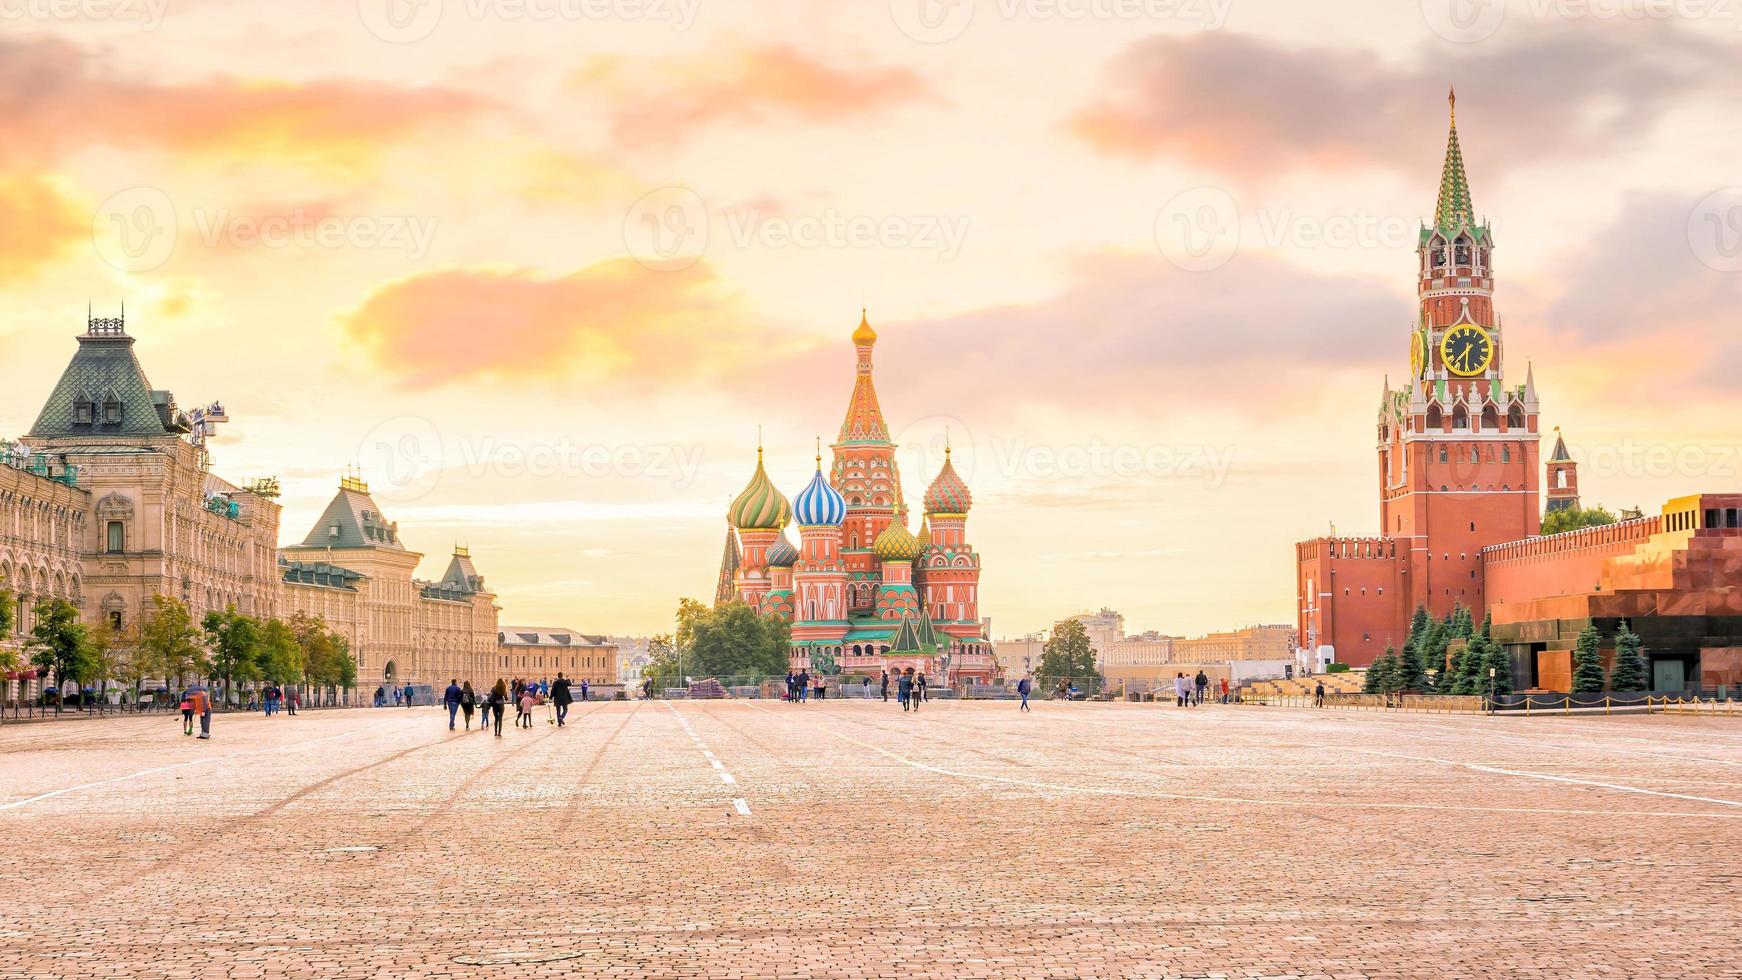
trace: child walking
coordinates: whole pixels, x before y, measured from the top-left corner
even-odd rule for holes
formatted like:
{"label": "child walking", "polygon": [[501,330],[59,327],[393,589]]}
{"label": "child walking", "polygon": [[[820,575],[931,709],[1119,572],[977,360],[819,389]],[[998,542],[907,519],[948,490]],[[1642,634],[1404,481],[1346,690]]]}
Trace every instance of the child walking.
{"label": "child walking", "polygon": [[533,688],[529,685],[526,689],[522,691],[520,702],[520,715],[518,722],[521,727],[531,728],[536,700]]}

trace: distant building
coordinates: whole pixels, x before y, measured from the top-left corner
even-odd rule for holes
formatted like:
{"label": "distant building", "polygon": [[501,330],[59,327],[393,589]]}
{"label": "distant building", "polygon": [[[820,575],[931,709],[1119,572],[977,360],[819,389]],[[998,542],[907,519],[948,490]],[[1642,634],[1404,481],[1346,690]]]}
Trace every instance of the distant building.
{"label": "distant building", "polygon": [[553,679],[559,671],[576,681],[585,680],[592,684],[614,684],[619,682],[618,647],[604,636],[586,634],[564,628],[503,626],[497,636],[500,674],[538,680]]}
{"label": "distant building", "polygon": [[1174,640],[1173,650],[1176,661],[1199,663],[1212,663],[1232,661],[1275,661],[1292,660],[1297,635],[1295,627],[1286,625],[1259,625],[1226,632],[1211,633],[1198,638]]}

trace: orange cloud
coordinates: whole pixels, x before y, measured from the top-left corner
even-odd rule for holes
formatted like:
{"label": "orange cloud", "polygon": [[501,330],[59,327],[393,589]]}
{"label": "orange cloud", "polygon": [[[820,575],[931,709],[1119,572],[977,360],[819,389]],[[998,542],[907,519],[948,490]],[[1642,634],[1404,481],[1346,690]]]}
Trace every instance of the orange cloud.
{"label": "orange cloud", "polygon": [[639,70],[622,60],[594,60],[575,79],[588,94],[603,92],[613,101],[612,132],[622,142],[635,145],[666,145],[678,143],[697,128],[726,123],[757,124],[786,120],[816,124],[876,113],[889,107],[923,98],[929,90],[920,76],[910,70],[857,65],[841,67],[823,63],[784,43],[734,49],[712,58],[665,61]]}
{"label": "orange cloud", "polygon": [[471,115],[485,107],[485,99],[452,89],[403,87],[353,80],[289,83],[218,77],[195,83],[170,85],[114,71],[99,54],[64,41],[43,38],[0,40],[0,160],[40,164],[89,145],[153,146],[188,153],[346,167],[362,164],[384,145]]}
{"label": "orange cloud", "polygon": [[376,290],[340,321],[350,336],[368,349],[374,362],[410,387],[429,387],[460,379],[509,379],[577,374],[590,380],[626,378],[640,382],[690,379],[748,359],[757,350],[753,328],[705,262],[678,271],[655,271],[629,258],[601,262],[558,277],[546,277],[527,269],[454,269],[398,280]]}
{"label": "orange cloud", "polygon": [[77,242],[89,238],[92,217],[69,200],[49,181],[37,176],[0,176],[0,284],[30,279]]}

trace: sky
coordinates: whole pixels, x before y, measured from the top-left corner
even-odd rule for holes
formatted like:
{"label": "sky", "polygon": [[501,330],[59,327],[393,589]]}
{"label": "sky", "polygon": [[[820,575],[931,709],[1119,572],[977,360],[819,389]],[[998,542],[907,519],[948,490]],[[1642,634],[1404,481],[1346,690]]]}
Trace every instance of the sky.
{"label": "sky", "polygon": [[1680,0],[852,0],[0,0],[0,436],[26,431],[81,333],[87,305],[125,313],[150,379],[189,406],[222,399],[232,418],[212,443],[216,471],[235,482],[280,476],[286,541],[300,540],[352,465],[435,576],[453,545],[466,544],[504,607],[503,620],[614,633],[665,631],[679,597],[712,595],[729,501],[751,476],[759,431],[773,479],[794,495],[843,421],[862,307],[879,333],[876,380],[911,499],[918,500],[949,445],[975,496],[967,536],[983,557],[982,609],[997,636],[1016,636],[1104,605],[1124,612],[1129,629],[1185,634],[1293,618],[1293,542],[1378,530],[1373,424],[1384,379],[1407,372],[1416,228],[1434,210],[1451,88],[1476,211],[1492,221],[1510,381],[1534,364],[1546,427],[1564,426],[1588,503],[1653,510],[1672,495],[1742,485],[1742,336],[1736,329],[1742,279],[1742,4]]}

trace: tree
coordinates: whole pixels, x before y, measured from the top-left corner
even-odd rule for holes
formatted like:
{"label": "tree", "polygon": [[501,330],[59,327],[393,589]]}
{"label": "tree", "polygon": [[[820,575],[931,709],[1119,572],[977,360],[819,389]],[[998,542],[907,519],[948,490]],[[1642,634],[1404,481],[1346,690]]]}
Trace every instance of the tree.
{"label": "tree", "polygon": [[125,663],[129,658],[129,638],[124,630],[117,630],[107,619],[87,628],[92,657],[92,679],[97,680],[99,696],[106,699],[107,685],[110,679],[118,677],[125,669]]}
{"label": "tree", "polygon": [[329,630],[323,620],[298,612],[284,626],[296,645],[294,666],[300,668],[289,675],[291,680],[302,680],[327,694],[329,703],[336,702],[338,690],[350,690],[356,682],[356,663],[349,651],[348,639]]}
{"label": "tree", "polygon": [[[0,588],[0,644],[3,644],[12,634],[17,600],[15,594],[8,589]],[[0,645],[0,670],[11,671],[18,667],[18,659],[15,651],[4,645]]]}
{"label": "tree", "polygon": [[[711,608],[691,600],[684,600],[679,609],[679,648],[683,656],[682,669],[688,676],[758,678],[785,674],[790,662],[788,651],[791,630],[783,619],[761,615],[741,601],[731,601]],[[682,645],[683,636],[690,640],[687,648]]]}
{"label": "tree", "polygon": [[35,622],[25,645],[32,663],[38,670],[54,676],[58,694],[57,705],[65,700],[67,682],[72,682],[76,692],[79,685],[93,676],[96,666],[88,632],[80,620],[78,610],[65,600],[56,598],[40,602],[35,608]]}
{"label": "tree", "polygon": [[298,637],[287,622],[277,618],[271,618],[262,625],[260,639],[260,667],[263,678],[277,684],[291,684],[301,679],[306,671],[303,653]]}
{"label": "tree", "polygon": [[1389,646],[1384,655],[1370,666],[1364,688],[1365,693],[1389,694],[1398,690],[1399,660],[1396,649]]}
{"label": "tree", "polygon": [[648,649],[649,662],[643,671],[644,678],[652,680],[656,689],[663,689],[677,686],[680,682],[680,668],[678,650],[672,634],[662,634],[650,638]]}
{"label": "tree", "polygon": [[1083,624],[1076,619],[1066,619],[1055,624],[1044,646],[1037,676],[1053,681],[1070,678],[1073,682],[1085,681],[1097,684],[1102,679],[1097,667],[1095,650]]}
{"label": "tree", "polygon": [[[1478,678],[1479,690],[1474,693],[1504,695],[1512,693],[1511,659],[1504,647],[1489,639]],[[1493,675],[1489,676],[1491,670]]]}
{"label": "tree", "polygon": [[1615,514],[1603,507],[1596,506],[1590,508],[1574,507],[1553,511],[1545,515],[1541,524],[1541,533],[1546,536],[1589,527],[1600,526],[1616,523],[1617,519]]}
{"label": "tree", "polygon": [[1647,664],[1643,655],[1641,638],[1630,629],[1627,623],[1623,620],[1616,638],[1616,657],[1610,680],[1610,687],[1613,691],[1634,693],[1647,691],[1651,688]]}
{"label": "tree", "polygon": [[1474,637],[1455,663],[1454,677],[1448,687],[1449,692],[1455,695],[1478,695],[1488,693],[1486,673],[1491,655],[1492,641],[1483,633]]}
{"label": "tree", "polygon": [[1573,655],[1572,693],[1597,693],[1605,690],[1606,684],[1599,653],[1600,635],[1594,624],[1585,627],[1579,635]]}
{"label": "tree", "polygon": [[257,620],[240,613],[233,606],[222,612],[210,612],[203,618],[202,627],[211,656],[210,673],[213,678],[223,680],[225,701],[229,701],[236,682],[256,680],[260,678],[260,625]]}
{"label": "tree", "polygon": [[187,607],[181,600],[171,596],[158,595],[154,597],[152,609],[139,624],[136,655],[139,678],[135,683],[136,696],[139,684],[145,676],[160,676],[167,680],[173,680],[177,691],[181,689],[188,678],[206,675],[210,669]]}

